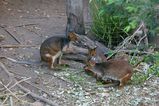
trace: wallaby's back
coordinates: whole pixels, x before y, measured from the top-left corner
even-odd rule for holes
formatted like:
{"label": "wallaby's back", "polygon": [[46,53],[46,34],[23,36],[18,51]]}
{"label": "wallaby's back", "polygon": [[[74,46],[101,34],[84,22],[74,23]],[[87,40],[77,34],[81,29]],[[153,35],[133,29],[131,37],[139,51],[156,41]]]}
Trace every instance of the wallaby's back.
{"label": "wallaby's back", "polygon": [[67,38],[63,37],[59,37],[55,36],[57,37],[52,37],[45,40],[42,44],[40,48],[40,52],[41,58],[43,61],[49,61],[50,58],[47,57],[46,54],[49,54],[53,56],[57,54],[57,52],[62,51],[63,47],[66,46],[69,42]]}
{"label": "wallaby's back", "polygon": [[102,80],[107,81],[109,79],[117,81],[120,81],[120,85],[119,86],[121,87],[127,83],[131,78],[133,69],[129,63],[127,61],[119,59],[112,59],[106,62],[99,63],[93,64],[95,65],[91,67],[87,70],[89,70],[96,75],[97,78],[101,78]]}
{"label": "wallaby's back", "polygon": [[103,77],[105,78],[109,78],[114,80],[118,80],[122,79],[125,75],[130,74],[132,74],[132,68],[127,61],[118,59],[114,59],[110,60],[106,62],[100,63],[96,63],[94,67],[94,72],[96,69],[96,73],[98,71],[101,73],[103,73]]}

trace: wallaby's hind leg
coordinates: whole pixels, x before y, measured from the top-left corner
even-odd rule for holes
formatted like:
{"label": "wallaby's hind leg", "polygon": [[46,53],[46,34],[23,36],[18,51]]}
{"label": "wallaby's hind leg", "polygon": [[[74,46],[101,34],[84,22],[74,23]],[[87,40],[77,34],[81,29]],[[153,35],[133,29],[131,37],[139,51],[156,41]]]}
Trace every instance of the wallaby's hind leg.
{"label": "wallaby's hind leg", "polygon": [[58,63],[58,65],[61,57],[58,57],[62,55],[61,54],[62,52],[60,50],[56,55],[52,56],[52,60],[51,67],[53,70],[55,62],[57,59],[58,58],[59,58]]}
{"label": "wallaby's hind leg", "polygon": [[52,57],[50,60],[49,58],[48,65],[51,70],[52,61]]}
{"label": "wallaby's hind leg", "polygon": [[48,62],[49,68],[52,68],[50,69],[54,68],[53,64],[54,60],[53,56],[48,53],[44,55],[46,56]]}
{"label": "wallaby's hind leg", "polygon": [[56,59],[55,56],[52,56],[52,59],[50,67],[52,70],[54,67],[54,63]]}
{"label": "wallaby's hind leg", "polygon": [[56,59],[56,57],[49,54],[45,54],[46,58],[47,56],[48,63],[50,68],[53,69],[54,67],[54,63]]}
{"label": "wallaby's hind leg", "polygon": [[62,51],[61,53],[58,60],[58,64],[62,64],[61,60],[63,55]]}
{"label": "wallaby's hind leg", "polygon": [[132,74],[130,73],[126,74],[120,81],[119,89],[120,88],[122,88],[131,78]]}

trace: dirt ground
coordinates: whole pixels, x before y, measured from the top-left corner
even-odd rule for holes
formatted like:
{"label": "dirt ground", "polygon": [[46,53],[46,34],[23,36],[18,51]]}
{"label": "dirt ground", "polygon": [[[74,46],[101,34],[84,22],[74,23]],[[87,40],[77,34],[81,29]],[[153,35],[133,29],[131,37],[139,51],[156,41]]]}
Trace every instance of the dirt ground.
{"label": "dirt ground", "polygon": [[[15,76],[20,79],[25,78],[23,79],[30,78],[22,83],[25,87],[29,89],[33,92],[43,97],[45,97],[53,101],[60,106],[120,106],[159,106],[159,90],[159,78],[152,78],[147,84],[146,82],[142,85],[130,85],[126,86],[123,90],[119,90],[110,88],[108,89],[98,86],[95,79],[89,76],[84,73],[82,68],[83,64],[72,62],[72,67],[69,68],[65,67],[59,71],[55,71],[51,70],[45,65],[35,65],[17,64],[4,59],[0,60],[7,68]],[[65,4],[64,0],[0,0],[0,35],[4,35],[5,39],[0,42],[0,45],[19,44],[10,34],[14,35],[18,40],[21,44],[32,45],[36,45],[36,47],[20,48],[0,48],[0,56],[5,56],[20,60],[36,61],[40,61],[39,49],[40,45],[47,37],[56,36],[65,36],[66,20],[67,18],[65,12]],[[16,101],[13,106],[50,106],[36,99],[20,95],[20,90],[17,91],[13,89],[14,93],[23,101]],[[89,16],[85,15],[85,20],[89,19]],[[0,74],[0,77],[3,77],[2,74]],[[24,102],[25,99],[28,102]],[[0,68],[1,72],[3,70]],[[39,103],[39,105],[34,104]],[[153,84],[150,82],[154,82]],[[0,103],[2,103],[1,99]],[[7,104],[7,102],[3,104]],[[84,11],[87,12],[87,10]]]}

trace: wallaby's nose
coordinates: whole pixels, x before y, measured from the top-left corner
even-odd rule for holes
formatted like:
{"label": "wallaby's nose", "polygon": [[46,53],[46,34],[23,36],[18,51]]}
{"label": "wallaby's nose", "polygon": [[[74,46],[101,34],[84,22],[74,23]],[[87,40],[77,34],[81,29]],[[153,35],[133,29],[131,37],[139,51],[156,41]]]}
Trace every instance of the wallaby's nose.
{"label": "wallaby's nose", "polygon": [[93,56],[91,59],[92,61],[96,61],[96,57]]}

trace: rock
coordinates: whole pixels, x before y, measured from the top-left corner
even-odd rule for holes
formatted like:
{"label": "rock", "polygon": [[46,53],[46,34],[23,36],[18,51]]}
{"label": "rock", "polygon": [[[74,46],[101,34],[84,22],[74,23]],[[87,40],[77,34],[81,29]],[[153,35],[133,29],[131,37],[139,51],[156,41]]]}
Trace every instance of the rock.
{"label": "rock", "polygon": [[5,39],[5,36],[4,35],[0,35],[0,42]]}

